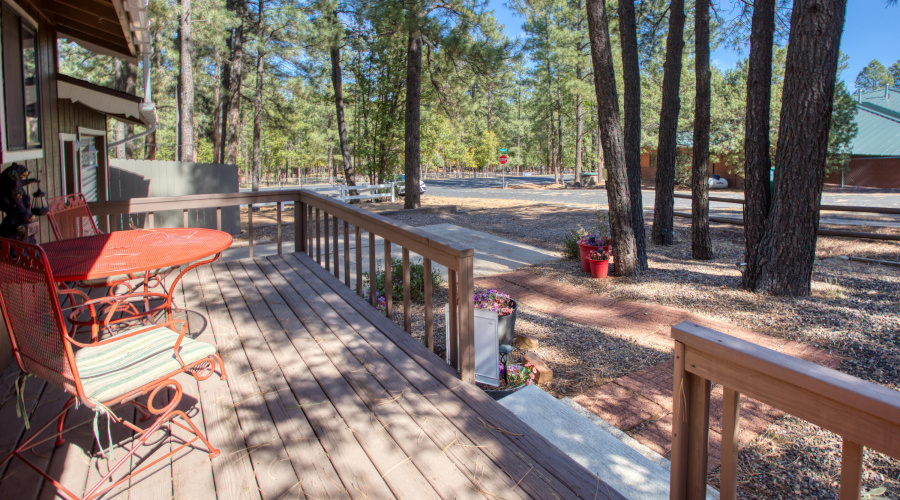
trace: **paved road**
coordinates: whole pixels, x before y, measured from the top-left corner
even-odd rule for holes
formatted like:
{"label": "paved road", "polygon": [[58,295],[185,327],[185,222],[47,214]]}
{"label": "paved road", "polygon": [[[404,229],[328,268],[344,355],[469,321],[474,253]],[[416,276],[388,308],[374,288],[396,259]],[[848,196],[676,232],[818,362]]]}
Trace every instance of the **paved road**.
{"label": "paved road", "polygon": [[[520,200],[572,206],[607,207],[607,198],[606,191],[602,189],[582,190],[548,190],[500,189],[501,183],[500,178],[468,178],[464,179],[427,179],[427,195],[455,198],[474,198]],[[822,200],[823,204],[900,208],[900,192],[892,193],[837,193],[825,192]],[[553,176],[506,177],[508,185],[532,183],[545,184],[552,184]],[[642,190],[642,197],[645,210],[652,210],[654,205],[655,190]],[[741,205],[711,201],[710,208],[718,210],[725,209],[737,210]],[[711,196],[742,199],[744,194],[731,191],[727,192],[711,191]],[[676,210],[690,210],[690,200],[676,198],[675,203]],[[688,195],[690,191],[677,191]]]}

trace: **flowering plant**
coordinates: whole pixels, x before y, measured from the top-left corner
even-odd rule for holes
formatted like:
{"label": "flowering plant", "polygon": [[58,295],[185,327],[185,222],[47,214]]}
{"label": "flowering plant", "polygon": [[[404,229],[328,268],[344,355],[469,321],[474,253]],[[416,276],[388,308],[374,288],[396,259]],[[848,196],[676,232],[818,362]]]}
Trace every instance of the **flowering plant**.
{"label": "flowering plant", "polygon": [[578,240],[578,244],[595,247],[602,246],[604,245],[600,242],[606,239],[599,236],[591,234],[585,234]]}
{"label": "flowering plant", "polygon": [[609,252],[602,250],[595,250],[590,253],[588,257],[589,260],[602,261],[609,260],[610,256]]}
{"label": "flowering plant", "polygon": [[532,369],[534,367],[528,364],[524,365],[512,364],[506,367],[507,382],[506,387],[508,388],[512,388],[525,385],[530,385],[533,381],[535,375]]}
{"label": "flowering plant", "polygon": [[499,316],[505,316],[511,314],[515,308],[515,303],[508,294],[499,291],[494,288],[489,290],[476,290],[474,294],[474,307],[480,309],[484,309],[497,312]]}
{"label": "flowering plant", "polygon": [[[376,309],[383,314],[387,314],[387,309],[386,298],[381,293],[376,291]],[[365,293],[364,298],[367,303],[371,303],[371,297],[368,288]]]}

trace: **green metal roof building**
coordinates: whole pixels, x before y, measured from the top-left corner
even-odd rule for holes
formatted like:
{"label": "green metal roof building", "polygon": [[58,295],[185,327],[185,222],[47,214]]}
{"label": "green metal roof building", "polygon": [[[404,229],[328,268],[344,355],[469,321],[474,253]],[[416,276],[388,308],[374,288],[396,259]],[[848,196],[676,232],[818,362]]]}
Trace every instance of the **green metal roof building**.
{"label": "green metal roof building", "polygon": [[855,120],[858,128],[857,135],[851,143],[851,155],[850,170],[842,174],[834,174],[827,177],[825,182],[850,186],[878,188],[900,188],[900,87],[887,87],[867,92],[858,92],[854,96],[858,104]]}

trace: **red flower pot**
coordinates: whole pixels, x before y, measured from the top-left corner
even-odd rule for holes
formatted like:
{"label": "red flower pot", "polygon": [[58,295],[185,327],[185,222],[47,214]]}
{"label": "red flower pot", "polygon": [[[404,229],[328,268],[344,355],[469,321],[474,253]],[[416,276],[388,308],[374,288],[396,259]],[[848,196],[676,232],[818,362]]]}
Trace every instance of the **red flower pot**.
{"label": "red flower pot", "polygon": [[609,259],[600,261],[596,260],[589,260],[590,271],[592,276],[595,278],[605,278],[608,276],[609,264]]}
{"label": "red flower pot", "polygon": [[579,243],[580,257],[582,265],[583,272],[590,272],[590,267],[588,257],[591,252],[599,249],[599,246],[594,246],[586,245]]}

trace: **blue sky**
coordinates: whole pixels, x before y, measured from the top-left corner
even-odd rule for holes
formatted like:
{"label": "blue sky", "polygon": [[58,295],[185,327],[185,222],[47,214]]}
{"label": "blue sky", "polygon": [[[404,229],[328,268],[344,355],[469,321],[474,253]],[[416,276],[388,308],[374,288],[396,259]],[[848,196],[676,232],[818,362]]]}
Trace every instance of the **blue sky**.
{"label": "blue sky", "polygon": [[[853,90],[855,77],[871,60],[876,59],[887,67],[900,59],[900,4],[886,6],[886,0],[849,0],[841,50],[849,56],[848,66],[841,76],[846,82],[848,89]],[[522,35],[521,25],[524,19],[506,7],[505,0],[489,0],[489,8],[494,10],[496,18],[504,27],[506,35],[512,39]],[[748,48],[739,53],[721,48],[712,53],[713,63],[721,69],[732,68],[739,59],[747,56]],[[721,15],[728,16],[728,10],[724,6],[719,8]]]}

